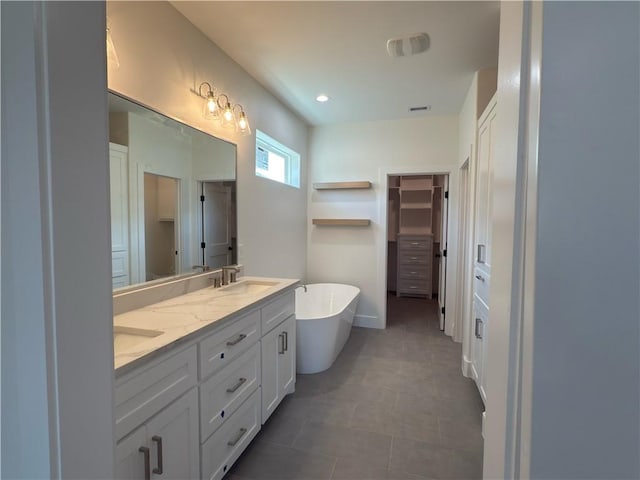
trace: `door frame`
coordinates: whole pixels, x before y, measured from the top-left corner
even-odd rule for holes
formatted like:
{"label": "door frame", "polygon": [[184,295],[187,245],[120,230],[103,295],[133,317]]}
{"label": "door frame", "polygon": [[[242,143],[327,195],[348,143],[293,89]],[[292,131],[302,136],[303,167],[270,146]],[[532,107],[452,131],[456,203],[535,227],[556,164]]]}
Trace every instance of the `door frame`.
{"label": "door frame", "polygon": [[[377,280],[377,297],[381,303],[379,311],[381,316],[380,320],[381,328],[387,328],[387,275],[388,257],[387,250],[388,234],[387,230],[388,214],[388,200],[389,176],[408,175],[449,175],[448,232],[449,245],[447,250],[448,254],[446,265],[447,271],[447,295],[445,308],[447,313],[448,322],[452,330],[460,320],[457,315],[455,299],[457,295],[456,287],[457,277],[456,273],[457,267],[457,231],[458,227],[457,206],[458,165],[434,165],[421,170],[414,166],[402,167],[382,167],[378,169],[378,183],[382,192],[378,195],[378,217],[381,234],[377,236],[378,240],[376,247],[378,263]],[[451,335],[448,328],[444,334]]]}

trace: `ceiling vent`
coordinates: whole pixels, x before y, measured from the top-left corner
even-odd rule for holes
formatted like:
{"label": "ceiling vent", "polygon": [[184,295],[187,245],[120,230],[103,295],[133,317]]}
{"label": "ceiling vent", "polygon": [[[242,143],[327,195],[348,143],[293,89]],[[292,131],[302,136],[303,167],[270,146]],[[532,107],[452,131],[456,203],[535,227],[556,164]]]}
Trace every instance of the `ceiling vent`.
{"label": "ceiling vent", "polygon": [[430,47],[430,41],[428,35],[425,33],[416,33],[394,38],[387,40],[387,48],[388,54],[392,57],[398,57],[414,55],[425,52]]}

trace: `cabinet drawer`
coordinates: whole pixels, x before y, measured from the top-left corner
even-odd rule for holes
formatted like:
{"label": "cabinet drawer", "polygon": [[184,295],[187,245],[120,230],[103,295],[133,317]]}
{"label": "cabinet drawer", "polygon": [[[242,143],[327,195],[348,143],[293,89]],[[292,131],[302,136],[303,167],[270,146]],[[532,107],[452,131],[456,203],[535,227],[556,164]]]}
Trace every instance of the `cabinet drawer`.
{"label": "cabinet drawer", "polygon": [[262,313],[262,334],[263,336],[295,312],[295,294],[293,290],[280,296],[263,307],[261,311]]}
{"label": "cabinet drawer", "polygon": [[257,310],[235,321],[227,327],[200,342],[200,378],[204,379],[229,364],[231,360],[245,351],[259,340],[260,334],[260,311]]}
{"label": "cabinet drawer", "polygon": [[432,243],[431,239],[426,239],[423,237],[419,238],[399,238],[399,248],[404,251],[422,251],[423,253],[427,253],[432,251]]}
{"label": "cabinet drawer", "polygon": [[200,386],[200,439],[202,443],[228,419],[247,398],[259,387],[260,371],[260,343],[255,343],[250,349],[238,357],[231,363]]}
{"label": "cabinet drawer", "polygon": [[398,284],[398,291],[401,293],[412,293],[418,295],[429,295],[430,282],[426,281],[416,280],[411,280],[401,279]]}
{"label": "cabinet drawer", "polygon": [[260,429],[260,391],[258,388],[224,424],[201,446],[201,479],[206,480],[218,480],[223,477]]}
{"label": "cabinet drawer", "polygon": [[119,439],[131,431],[189,389],[197,384],[197,351],[195,345],[165,360],[138,369],[117,380],[115,390],[116,439]]}
{"label": "cabinet drawer", "polygon": [[425,266],[419,266],[403,265],[399,271],[399,276],[401,279],[418,280],[427,280],[431,274],[431,270],[426,268]]}
{"label": "cabinet drawer", "polygon": [[474,274],[474,292],[488,307],[489,303],[489,296],[490,276],[485,272],[475,267]]}
{"label": "cabinet drawer", "polygon": [[423,253],[405,252],[399,252],[399,263],[405,265],[421,265],[427,267],[431,266],[432,261],[431,256]]}

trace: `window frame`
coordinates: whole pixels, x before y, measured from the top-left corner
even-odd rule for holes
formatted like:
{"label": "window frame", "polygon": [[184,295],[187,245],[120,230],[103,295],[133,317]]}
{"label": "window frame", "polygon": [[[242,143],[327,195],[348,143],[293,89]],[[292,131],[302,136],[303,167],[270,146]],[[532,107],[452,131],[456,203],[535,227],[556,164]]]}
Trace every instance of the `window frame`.
{"label": "window frame", "polygon": [[[301,168],[300,161],[300,154],[261,131],[256,128],[256,137],[254,170],[255,176],[268,180],[299,189],[300,187],[300,172]],[[284,158],[285,163],[284,174],[284,182],[264,175],[258,172],[258,149],[269,152]]]}

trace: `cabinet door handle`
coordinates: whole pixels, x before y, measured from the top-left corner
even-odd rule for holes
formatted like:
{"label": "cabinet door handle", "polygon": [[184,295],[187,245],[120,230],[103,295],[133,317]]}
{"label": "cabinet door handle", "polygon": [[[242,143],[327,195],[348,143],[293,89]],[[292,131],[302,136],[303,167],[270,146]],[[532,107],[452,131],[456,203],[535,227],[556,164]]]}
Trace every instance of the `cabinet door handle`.
{"label": "cabinet door handle", "polygon": [[475,275],[475,278],[483,282],[485,281],[485,278],[480,275]]}
{"label": "cabinet door handle", "polygon": [[477,262],[479,263],[483,263],[484,265],[486,258],[485,259],[486,246],[483,244],[478,244],[477,247]]}
{"label": "cabinet door handle", "polygon": [[475,321],[475,337],[479,339],[481,339],[483,338],[481,333],[480,332],[480,325],[484,323],[482,321],[480,318],[476,318]]}
{"label": "cabinet door handle", "polygon": [[228,346],[233,346],[237,344],[246,338],[248,336],[245,334],[239,334],[237,338],[233,340],[227,341],[226,344]]}
{"label": "cabinet door handle", "polygon": [[284,340],[284,350],[285,352],[288,351],[288,332],[284,331],[286,332],[283,332]]}
{"label": "cabinet door handle", "polygon": [[150,452],[148,447],[142,446],[140,447],[139,448],[139,452],[143,453],[144,466],[145,472],[144,476],[145,480],[150,480],[151,478],[150,459]]}
{"label": "cabinet door handle", "polygon": [[238,435],[233,439],[228,441],[227,445],[232,447],[236,445],[240,440],[247,432],[247,428],[240,428]]}
{"label": "cabinet door handle", "polygon": [[233,386],[229,388],[226,389],[226,392],[230,393],[234,393],[238,388],[244,384],[247,380],[246,378],[239,378],[237,383]]}
{"label": "cabinet door handle", "polygon": [[285,353],[284,346],[284,336],[283,334],[279,334],[278,337],[279,344],[278,351],[279,354],[283,354]]}
{"label": "cabinet door handle", "polygon": [[157,435],[152,437],[152,441],[157,442],[157,467],[153,469],[153,473],[160,475],[163,473],[163,450],[162,437]]}

